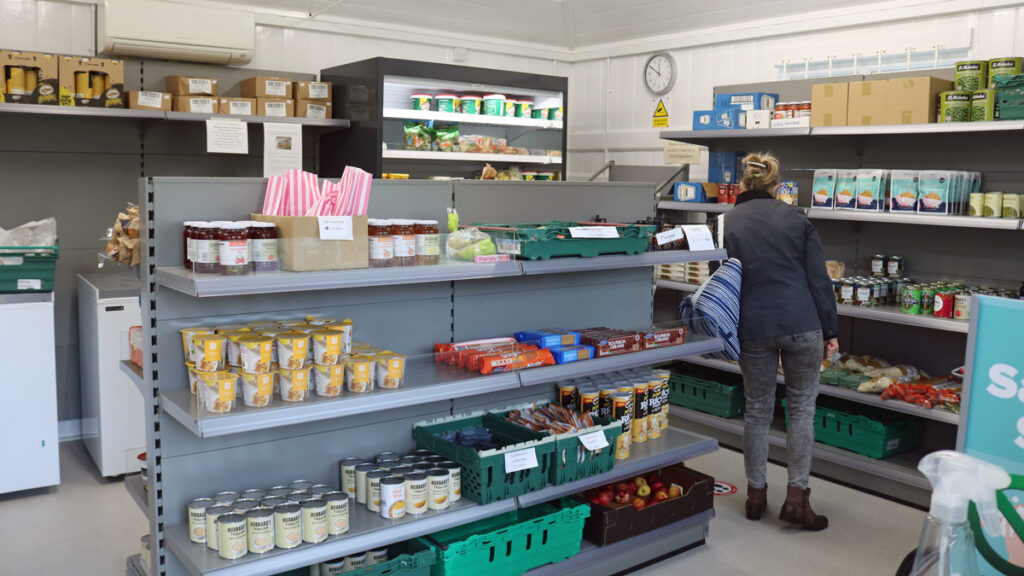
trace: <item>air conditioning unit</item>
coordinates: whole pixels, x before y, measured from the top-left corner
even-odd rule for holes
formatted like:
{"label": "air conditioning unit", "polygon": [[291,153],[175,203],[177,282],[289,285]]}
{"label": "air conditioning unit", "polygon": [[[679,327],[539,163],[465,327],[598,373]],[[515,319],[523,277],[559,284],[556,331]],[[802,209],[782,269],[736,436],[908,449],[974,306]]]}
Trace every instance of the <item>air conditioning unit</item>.
{"label": "air conditioning unit", "polygon": [[97,52],[101,54],[155,58],[222,64],[244,65],[252,60],[255,48],[255,19],[253,13],[238,9],[218,9],[153,0],[106,0],[98,3],[97,24]]}

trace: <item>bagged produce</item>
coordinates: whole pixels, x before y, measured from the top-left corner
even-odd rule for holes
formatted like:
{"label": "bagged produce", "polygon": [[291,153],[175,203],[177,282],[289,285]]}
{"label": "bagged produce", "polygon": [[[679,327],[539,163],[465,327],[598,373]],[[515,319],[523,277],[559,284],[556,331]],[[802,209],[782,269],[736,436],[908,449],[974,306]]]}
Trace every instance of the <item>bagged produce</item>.
{"label": "bagged produce", "polygon": [[495,245],[489,235],[476,228],[467,228],[454,232],[449,235],[446,245],[446,254],[448,258],[469,261],[473,261],[476,255],[492,255],[497,253]]}

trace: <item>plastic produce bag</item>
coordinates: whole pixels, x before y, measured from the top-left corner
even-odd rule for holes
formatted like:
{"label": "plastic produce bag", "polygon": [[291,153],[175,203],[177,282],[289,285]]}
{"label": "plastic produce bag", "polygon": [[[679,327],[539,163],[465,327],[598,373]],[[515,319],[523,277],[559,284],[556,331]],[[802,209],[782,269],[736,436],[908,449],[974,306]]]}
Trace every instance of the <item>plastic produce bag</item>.
{"label": "plastic produce bag", "polygon": [[0,229],[0,246],[52,246],[57,244],[57,231],[56,220],[51,217],[45,219],[26,223],[11,230]]}
{"label": "plastic produce bag", "polygon": [[489,235],[476,228],[468,228],[451,233],[448,237],[446,244],[446,255],[449,260],[455,259],[469,261],[473,261],[476,255],[492,255],[497,253],[495,245]]}

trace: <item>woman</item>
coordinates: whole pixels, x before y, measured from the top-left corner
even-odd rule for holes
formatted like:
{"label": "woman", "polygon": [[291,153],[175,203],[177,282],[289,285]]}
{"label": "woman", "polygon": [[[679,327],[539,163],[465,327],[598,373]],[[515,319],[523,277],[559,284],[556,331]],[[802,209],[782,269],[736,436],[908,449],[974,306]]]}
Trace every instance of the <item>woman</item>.
{"label": "woman", "polygon": [[752,154],[744,158],[745,169],[736,205],[725,218],[725,247],[730,257],[739,258],[743,267],[740,306],[739,336],[741,349],[739,363],[743,374],[746,399],[744,457],[748,482],[747,519],[759,521],[767,506],[766,476],[770,426],[773,420],[780,355],[784,371],[789,420],[787,441],[789,484],[779,518],[811,531],[824,530],[829,525],[826,517],[817,515],[810,507],[808,485],[814,442],[814,416],[822,358],[838,351],[836,309],[832,283],[828,277],[819,237],[801,209],[773,199],[779,183],[779,162],[769,154]]}

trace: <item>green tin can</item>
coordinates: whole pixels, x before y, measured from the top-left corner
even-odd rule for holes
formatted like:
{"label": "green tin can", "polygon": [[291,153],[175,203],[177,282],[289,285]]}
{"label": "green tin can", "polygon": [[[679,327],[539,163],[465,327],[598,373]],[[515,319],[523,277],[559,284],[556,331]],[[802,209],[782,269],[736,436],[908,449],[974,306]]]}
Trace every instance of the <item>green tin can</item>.
{"label": "green tin can", "polygon": [[528,100],[517,100],[515,103],[515,117],[524,118],[531,118],[533,111],[533,102]]}
{"label": "green tin can", "polygon": [[967,91],[948,91],[939,93],[940,107],[939,122],[970,122],[972,115],[972,102],[973,92]]}
{"label": "green tin can", "polygon": [[991,59],[988,64],[988,88],[992,89],[996,87],[996,81],[1000,78],[1016,76],[1021,74],[1024,69],[1024,58],[1018,57]]}
{"label": "green tin can", "polygon": [[997,118],[995,114],[998,96],[996,90],[992,89],[975,90],[972,94],[972,112],[971,121],[993,121]]}
{"label": "green tin can", "polygon": [[547,119],[557,121],[563,120],[563,107],[559,106],[546,109],[548,113]]}
{"label": "green tin can", "polygon": [[988,85],[987,78],[989,63],[988,61],[964,61],[955,63],[954,87],[959,91],[971,91],[983,89]]}
{"label": "green tin can", "polygon": [[936,295],[940,290],[940,288],[934,285],[927,285],[922,288],[920,314],[925,315],[932,315],[934,310],[934,300]]}
{"label": "green tin can", "polygon": [[922,305],[923,289],[922,285],[907,285],[902,292],[902,312],[909,314],[920,314]]}
{"label": "green tin can", "polygon": [[982,216],[984,212],[985,200],[985,193],[978,192],[976,193],[971,193],[969,199],[969,216]]}

